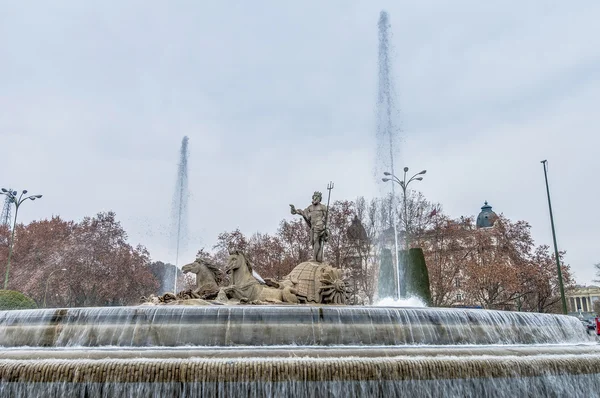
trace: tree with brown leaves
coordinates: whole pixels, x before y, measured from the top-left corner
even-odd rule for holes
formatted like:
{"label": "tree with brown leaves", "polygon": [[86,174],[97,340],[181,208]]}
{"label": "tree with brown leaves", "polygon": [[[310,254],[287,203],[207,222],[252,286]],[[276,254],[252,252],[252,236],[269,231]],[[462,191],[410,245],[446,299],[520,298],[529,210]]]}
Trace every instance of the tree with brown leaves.
{"label": "tree with brown leaves", "polygon": [[522,289],[522,281],[528,266],[533,243],[529,229],[529,224],[523,221],[512,222],[501,215],[492,228],[472,229],[466,239],[466,243],[470,250],[464,265],[464,288],[470,301],[487,309],[513,309],[517,300],[521,298],[525,293]]}
{"label": "tree with brown leaves", "polygon": [[462,294],[461,283],[465,273],[465,263],[472,249],[468,244],[468,235],[472,232],[473,218],[461,218],[457,220],[453,220],[437,211],[432,217],[433,226],[429,230],[421,233],[415,237],[413,244],[423,249],[429,274],[433,306],[451,306],[460,301],[457,294]]}
{"label": "tree with brown leaves", "polygon": [[[527,311],[561,313],[562,308],[558,276],[555,257],[553,252],[548,245],[542,245],[536,248],[531,258],[527,270],[522,271],[522,289],[525,294],[519,305],[521,310]],[[559,253],[563,283],[567,291],[575,286],[575,282],[571,274],[569,266],[564,264],[563,260],[565,252],[563,251]]]}
{"label": "tree with brown leaves", "polygon": [[58,217],[54,217],[50,220],[34,221],[28,225],[18,225],[15,234],[15,274],[11,281],[11,288],[23,292],[37,301],[40,306],[46,297],[46,306],[92,306],[133,304],[139,302],[139,297],[156,288],[158,284],[148,267],[149,255],[145,248],[141,246],[133,247],[127,243],[127,236],[113,212],[101,213],[94,217],[88,217],[79,223],[64,221]]}

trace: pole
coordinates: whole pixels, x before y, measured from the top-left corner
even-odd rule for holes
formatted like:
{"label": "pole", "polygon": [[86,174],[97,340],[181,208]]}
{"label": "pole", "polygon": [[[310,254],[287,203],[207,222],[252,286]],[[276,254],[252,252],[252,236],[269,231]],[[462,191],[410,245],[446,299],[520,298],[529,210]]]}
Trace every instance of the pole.
{"label": "pole", "polygon": [[392,182],[392,199],[391,203],[392,209],[392,219],[394,234],[395,256],[395,267],[394,272],[396,280],[397,299],[401,298],[400,297],[400,270],[398,252],[398,239],[396,214],[395,203],[396,199],[395,194],[395,182],[392,180],[395,178],[394,173],[392,168],[391,178],[392,177],[391,184]]}
{"label": "pole", "polygon": [[21,204],[28,199],[33,200],[37,199],[42,198],[42,195],[31,195],[27,197],[23,198],[24,195],[27,194],[27,190],[23,190],[20,196],[17,199],[17,191],[10,191],[4,188],[0,188],[0,194],[7,195],[11,202],[15,204],[15,213],[12,231],[11,232],[11,239],[9,245],[9,251],[4,284],[4,290],[6,290],[8,286],[8,282],[9,276],[10,266],[12,255],[14,248],[14,241],[16,226],[18,215],[18,210]]}
{"label": "pole", "polygon": [[11,241],[9,246],[9,250],[7,266],[4,283],[4,290],[7,290],[8,284],[9,275],[11,258],[12,257],[14,242],[15,232],[17,220],[18,211],[20,203],[17,201],[15,201],[15,214],[13,226],[11,233]]}
{"label": "pole", "polygon": [[[423,170],[413,176],[406,182],[406,174],[410,168],[404,166],[404,179],[400,180],[391,172],[384,172],[385,177],[381,179],[385,182],[392,181],[392,207],[395,208],[395,193],[394,184],[396,183],[400,185],[403,191],[404,211],[405,237],[405,243],[407,254],[409,249],[408,216],[406,196],[407,185],[414,180],[420,181],[424,178],[418,176],[426,174],[426,170]],[[400,279],[405,275],[400,273],[399,255],[397,235],[396,217],[396,213],[394,210],[392,214],[394,229],[394,237],[396,256],[396,270],[395,277],[396,275],[398,298],[401,296]]]}
{"label": "pole", "polygon": [[[405,276],[404,272],[406,272],[407,263],[409,260],[409,236],[408,225],[409,227],[407,207],[406,192],[407,185],[406,183],[402,186],[403,192],[404,212],[405,246],[405,251],[403,259],[403,278]],[[405,285],[406,287],[406,282]]]}
{"label": "pole", "polygon": [[403,191],[404,216],[405,232],[405,243],[406,255],[408,255],[409,246],[408,225],[409,225],[408,218],[407,205],[406,194],[407,186],[406,177],[406,173],[408,170],[405,166],[404,173],[404,182],[401,187],[402,187]]}
{"label": "pole", "polygon": [[[327,234],[328,217],[330,201],[331,194],[331,190],[334,188],[334,184],[331,180],[330,182],[327,186],[328,193],[327,208],[325,218],[325,227],[324,225],[325,230],[324,233]],[[325,242],[323,239],[321,250],[324,256],[324,250]]]}
{"label": "pole", "polygon": [[334,186],[333,182],[330,182],[327,186],[328,194],[327,209],[325,219],[325,230],[327,227],[328,220],[328,216],[330,201],[331,191],[334,187]]}
{"label": "pole", "polygon": [[543,164],[547,194],[551,225],[555,253],[555,257],[557,265],[557,269],[561,298],[563,314],[567,315],[567,307],[562,276],[559,254],[557,243],[552,209],[548,182],[547,171],[547,159],[540,162]]}

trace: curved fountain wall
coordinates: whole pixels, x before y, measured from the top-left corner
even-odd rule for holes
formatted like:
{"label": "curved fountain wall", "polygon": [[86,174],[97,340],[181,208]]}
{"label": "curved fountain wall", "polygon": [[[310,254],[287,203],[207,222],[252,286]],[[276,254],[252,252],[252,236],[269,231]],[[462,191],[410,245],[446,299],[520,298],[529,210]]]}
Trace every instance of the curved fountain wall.
{"label": "curved fountain wall", "polygon": [[0,346],[174,346],[291,345],[314,346],[349,345],[433,345],[482,344],[549,344],[590,342],[590,337],[576,318],[549,314],[458,309],[308,306],[203,306],[199,307],[171,306],[151,306],[147,307],[118,307],[7,311],[0,312]]}
{"label": "curved fountain wall", "polygon": [[209,396],[213,397],[274,396],[312,397],[317,396],[398,396],[409,394],[415,397],[444,396],[587,396],[600,388],[600,350],[576,318],[561,315],[456,309],[308,306],[150,306],[142,307],[87,308],[10,311],[0,312],[0,396],[36,397],[65,395],[90,396]]}

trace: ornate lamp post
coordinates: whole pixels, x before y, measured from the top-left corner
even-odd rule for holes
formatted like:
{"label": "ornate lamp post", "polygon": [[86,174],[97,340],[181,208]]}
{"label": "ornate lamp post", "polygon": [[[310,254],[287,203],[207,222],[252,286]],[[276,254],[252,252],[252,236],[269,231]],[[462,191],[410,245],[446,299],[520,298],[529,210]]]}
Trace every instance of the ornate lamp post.
{"label": "ornate lamp post", "polygon": [[384,182],[391,181],[396,183],[400,185],[403,191],[404,222],[405,226],[405,240],[406,250],[410,249],[409,248],[408,227],[408,223],[407,200],[406,193],[408,185],[413,181],[422,181],[423,179],[422,175],[426,174],[426,170],[422,170],[421,172],[417,173],[411,177],[407,180],[407,173],[409,169],[408,167],[404,167],[404,176],[402,181],[397,177],[391,173],[387,172],[383,173],[388,177],[382,179]]}
{"label": "ornate lamp post", "polygon": [[4,283],[4,289],[6,290],[8,285],[8,281],[10,268],[10,264],[13,250],[15,230],[17,221],[18,212],[19,208],[23,202],[29,199],[33,201],[33,200],[37,199],[42,198],[42,195],[31,195],[26,197],[22,197],[29,191],[23,190],[19,197],[17,191],[10,191],[4,188],[2,188],[0,193],[5,195],[9,198],[10,202],[15,204],[15,212],[13,226],[11,233],[11,238],[9,246],[9,252],[7,265]]}
{"label": "ornate lamp post", "polygon": [[61,268],[63,269],[56,269],[51,272],[48,276],[46,282],[45,290],[44,294],[43,305],[44,309],[46,306],[46,300],[48,287],[50,278],[55,272],[60,271],[66,271],[66,268]]}
{"label": "ornate lamp post", "polygon": [[567,315],[567,307],[561,270],[559,254],[557,244],[551,204],[547,173],[547,159],[540,162],[543,164],[547,194],[549,209],[550,217],[554,248],[555,252],[555,256],[557,267],[559,286],[561,297],[562,306],[563,314]]}
{"label": "ornate lamp post", "polygon": [[[424,178],[420,176],[426,174],[426,169],[414,175],[407,180],[407,173],[409,169],[408,167],[404,167],[404,176],[402,181],[392,173],[394,172],[383,172],[386,177],[382,178],[382,181],[386,182],[390,181],[401,186],[403,193],[404,220],[405,228],[405,245],[407,251],[409,248],[408,223],[407,203],[406,192],[409,183],[416,180],[420,182]],[[396,264],[397,288],[399,298],[400,296],[400,270],[398,258],[398,250],[397,233],[395,217],[395,210],[393,213],[394,234],[395,238]],[[394,185],[392,183],[392,207],[395,201],[394,188],[393,190]]]}

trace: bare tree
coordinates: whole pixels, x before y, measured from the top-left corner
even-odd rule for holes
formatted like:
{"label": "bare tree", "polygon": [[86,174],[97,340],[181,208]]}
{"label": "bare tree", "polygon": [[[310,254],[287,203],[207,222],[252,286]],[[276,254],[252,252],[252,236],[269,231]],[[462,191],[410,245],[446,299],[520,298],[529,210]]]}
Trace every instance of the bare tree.
{"label": "bare tree", "polygon": [[377,285],[377,277],[379,269],[379,257],[377,253],[378,219],[378,202],[374,199],[367,203],[363,196],[356,199],[355,211],[356,211],[352,224],[348,231],[348,238],[355,251],[358,264],[355,267],[354,278],[356,294],[364,295],[369,304],[373,304],[374,297],[376,293]]}
{"label": "bare tree", "polygon": [[[600,278],[600,262],[593,265],[596,270],[596,277],[599,278]],[[600,279],[595,279],[594,282],[600,282]]]}

